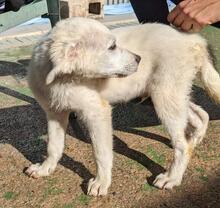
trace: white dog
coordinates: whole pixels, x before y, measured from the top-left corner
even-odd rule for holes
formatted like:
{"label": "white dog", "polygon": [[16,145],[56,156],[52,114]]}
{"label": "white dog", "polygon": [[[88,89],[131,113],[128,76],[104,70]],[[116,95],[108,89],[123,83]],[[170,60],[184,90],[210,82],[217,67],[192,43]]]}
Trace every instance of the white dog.
{"label": "white dog", "polygon": [[[41,164],[30,165],[26,173],[35,178],[48,175],[54,171],[63,151],[65,133],[68,121],[68,116],[71,111],[77,112],[86,123],[92,140],[97,169],[97,175],[95,179],[91,179],[88,185],[88,194],[97,196],[107,194],[107,190],[111,183],[111,174],[113,154],[112,149],[112,135],[111,108],[109,103],[126,102],[138,96],[151,96],[153,102],[158,115],[162,122],[166,127],[170,135],[174,149],[174,159],[168,171],[157,176],[153,184],[158,187],[169,189],[180,184],[192,151],[196,144],[202,140],[206,131],[208,123],[208,114],[200,107],[190,101],[190,93],[193,79],[198,72],[205,87],[209,93],[216,101],[220,103],[220,78],[213,66],[206,48],[206,41],[197,35],[181,33],[168,26],[157,24],[146,24],[113,30],[114,35],[102,24],[94,20],[79,18],[73,18],[60,21],[52,31],[41,40],[35,48],[30,65],[29,78],[29,84],[36,98],[47,114],[49,139],[48,146],[48,158]],[[136,54],[140,54],[141,60],[137,72],[136,71],[140,59]],[[123,47],[135,53],[131,53]],[[126,78],[121,76],[128,75]]]}

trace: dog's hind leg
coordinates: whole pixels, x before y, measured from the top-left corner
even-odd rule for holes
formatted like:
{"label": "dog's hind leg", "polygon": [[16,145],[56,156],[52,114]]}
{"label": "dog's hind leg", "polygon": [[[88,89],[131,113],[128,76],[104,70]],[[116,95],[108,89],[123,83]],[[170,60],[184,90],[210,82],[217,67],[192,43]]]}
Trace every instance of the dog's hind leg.
{"label": "dog's hind leg", "polygon": [[90,179],[88,186],[88,194],[93,196],[106,195],[109,187],[111,183],[111,173],[113,156],[112,143],[112,129],[111,112],[111,108],[107,101],[101,100],[95,102],[90,102],[87,106],[87,108],[82,110],[82,115],[88,127],[93,146],[93,150],[95,158],[96,164],[97,173],[96,178]]}
{"label": "dog's hind leg", "polygon": [[188,142],[185,136],[185,130],[187,123],[188,112],[189,104],[188,97],[183,95],[188,93],[183,93],[173,90],[168,92],[158,88],[153,91],[151,95],[156,111],[162,122],[166,127],[170,135],[172,143],[174,150],[174,158],[172,163],[168,171],[157,176],[153,183],[156,187],[160,188],[171,189],[175,186],[181,185],[182,178],[188,164],[192,150],[192,148]]}
{"label": "dog's hind leg", "polygon": [[68,122],[68,117],[69,113],[65,112],[61,113],[49,112],[47,112],[48,128],[48,145],[47,149],[48,155],[46,160],[41,164],[37,163],[38,164],[32,164],[26,171],[26,173],[30,176],[34,178],[37,178],[41,176],[47,176],[54,171],[56,167],[59,160],[62,156],[64,145],[65,134]]}
{"label": "dog's hind leg", "polygon": [[201,107],[191,102],[190,101],[190,106],[188,120],[188,126],[186,129],[187,140],[195,146],[199,143],[201,142],[204,137],[208,126],[209,116]]}

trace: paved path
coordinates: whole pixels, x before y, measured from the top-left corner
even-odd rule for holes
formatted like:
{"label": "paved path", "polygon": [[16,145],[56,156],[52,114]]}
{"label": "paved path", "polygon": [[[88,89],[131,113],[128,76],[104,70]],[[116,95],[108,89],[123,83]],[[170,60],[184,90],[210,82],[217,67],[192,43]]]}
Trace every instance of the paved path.
{"label": "paved path", "polygon": [[[39,38],[50,30],[51,28],[49,21],[47,23],[41,24],[36,24],[20,26],[10,29],[4,32],[0,33],[0,50],[4,50],[6,49],[24,46],[27,46],[36,43]],[[101,20],[105,25],[111,29],[113,28],[136,24],[138,23],[136,18],[134,14],[131,14],[127,15],[123,15],[107,16],[102,20]]]}

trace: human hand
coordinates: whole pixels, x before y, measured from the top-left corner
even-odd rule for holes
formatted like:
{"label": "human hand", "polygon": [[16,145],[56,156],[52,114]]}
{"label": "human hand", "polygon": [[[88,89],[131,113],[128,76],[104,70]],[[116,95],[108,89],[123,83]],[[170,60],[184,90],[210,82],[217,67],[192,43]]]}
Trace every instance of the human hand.
{"label": "human hand", "polygon": [[184,31],[187,31],[198,32],[204,27],[207,25],[220,21],[220,0],[184,0],[178,4],[170,13],[167,18],[169,22],[173,24],[175,26],[180,28]]}

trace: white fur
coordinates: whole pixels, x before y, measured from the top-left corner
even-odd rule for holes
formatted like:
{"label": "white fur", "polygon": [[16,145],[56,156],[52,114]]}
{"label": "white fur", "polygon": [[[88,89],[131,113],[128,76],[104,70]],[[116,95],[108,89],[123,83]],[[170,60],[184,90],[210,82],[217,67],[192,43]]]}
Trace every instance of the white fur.
{"label": "white fur", "polygon": [[[158,115],[170,134],[174,149],[174,160],[166,173],[158,175],[153,184],[158,187],[170,189],[174,186],[180,185],[194,146],[202,139],[207,129],[208,119],[207,113],[198,106],[190,102],[190,93],[193,79],[198,72],[202,75],[202,79],[206,87],[216,100],[220,102],[220,79],[210,62],[206,48],[206,41],[197,35],[193,35],[181,33],[168,26],[157,24],[146,24],[113,30],[115,37],[102,25],[96,21],[82,18],[75,18],[62,21],[43,39],[39,43],[34,50],[29,73],[29,84],[36,98],[47,114],[49,139],[48,148],[48,157],[42,165],[33,165],[26,171],[30,176],[37,177],[47,175],[54,170],[63,150],[64,137],[68,116],[71,111],[78,112],[87,125],[91,136],[97,168],[97,175],[95,179],[91,179],[88,186],[88,194],[95,195],[105,195],[111,182],[112,156],[112,137],[111,108],[108,103],[126,102],[136,97],[150,95]],[[137,63],[136,56],[123,48],[140,55],[142,59],[136,73]],[[111,50],[107,48],[116,40],[117,47]],[[122,78],[117,78],[117,75],[129,75]]]}

